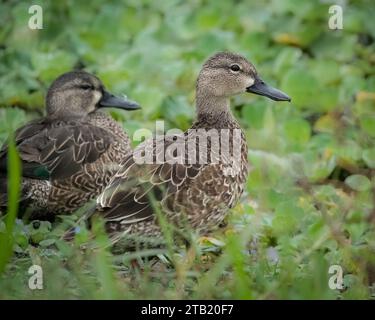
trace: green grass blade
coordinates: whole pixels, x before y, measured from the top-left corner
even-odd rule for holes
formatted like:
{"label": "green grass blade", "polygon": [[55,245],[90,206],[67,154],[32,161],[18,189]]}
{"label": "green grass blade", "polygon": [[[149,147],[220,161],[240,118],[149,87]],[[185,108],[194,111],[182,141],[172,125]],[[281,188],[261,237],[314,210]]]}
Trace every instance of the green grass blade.
{"label": "green grass blade", "polygon": [[0,275],[5,269],[6,265],[11,257],[13,252],[13,244],[14,240],[12,231],[14,226],[17,215],[19,203],[20,188],[21,178],[21,165],[17,150],[14,141],[13,136],[9,140],[8,151],[8,158],[7,162],[8,172],[8,185],[7,189],[8,195],[8,201],[7,212],[5,220],[6,229],[4,233],[0,233]]}

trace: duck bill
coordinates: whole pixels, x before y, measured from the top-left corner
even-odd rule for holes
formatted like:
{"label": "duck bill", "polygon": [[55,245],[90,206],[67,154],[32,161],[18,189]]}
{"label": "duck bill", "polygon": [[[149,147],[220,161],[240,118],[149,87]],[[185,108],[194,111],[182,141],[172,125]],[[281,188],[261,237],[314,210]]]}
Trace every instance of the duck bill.
{"label": "duck bill", "polygon": [[254,84],[246,89],[247,92],[256,94],[264,96],[276,101],[291,101],[291,99],[288,95],[281,91],[268,85],[262,80],[260,78],[256,78]]}
{"label": "duck bill", "polygon": [[101,99],[99,103],[98,107],[110,107],[123,109],[128,110],[135,110],[140,109],[140,105],[134,101],[128,100],[128,99],[124,97],[120,97],[116,96],[111,93],[104,91]]}

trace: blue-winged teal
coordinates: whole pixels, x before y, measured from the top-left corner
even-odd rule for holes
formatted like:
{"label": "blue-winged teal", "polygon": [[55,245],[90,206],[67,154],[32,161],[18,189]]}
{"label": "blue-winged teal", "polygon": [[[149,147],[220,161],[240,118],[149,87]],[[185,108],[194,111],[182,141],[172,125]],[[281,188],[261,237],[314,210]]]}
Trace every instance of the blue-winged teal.
{"label": "blue-winged teal", "polygon": [[[190,129],[180,136],[163,136],[148,140],[137,147],[132,155],[123,161],[122,167],[115,175],[111,182],[97,200],[96,213],[105,217],[108,231],[117,237],[132,238],[134,234],[159,240],[161,233],[157,212],[159,207],[171,223],[179,228],[186,223],[196,232],[209,232],[221,223],[229,209],[235,205],[243,191],[248,172],[248,163],[247,158],[248,150],[245,136],[231,112],[229,100],[231,96],[247,92],[262,95],[278,101],[291,101],[286,94],[265,84],[260,78],[254,66],[242,56],[232,53],[217,53],[205,62],[197,80],[196,95],[197,119]],[[229,144],[221,137],[215,142],[210,134],[206,145],[199,143],[199,137],[213,130],[217,132],[229,132]],[[234,159],[233,163],[210,153],[216,144],[223,148],[229,148]],[[136,158],[151,152],[153,161],[165,159],[159,163],[139,164]],[[204,154],[208,150],[206,161],[190,161],[197,156],[201,147]],[[172,154],[175,158],[175,164],[165,160]],[[177,153],[178,144],[182,144],[181,150],[188,152]],[[193,149],[185,148],[193,140]],[[192,137],[197,131],[199,136]],[[216,148],[216,152],[223,152]],[[237,147],[238,153],[234,152]]]}
{"label": "blue-winged teal", "polygon": [[[69,213],[83,205],[89,200],[95,198],[103,189],[109,181],[114,172],[118,169],[117,164],[131,152],[130,141],[120,125],[109,116],[99,111],[102,107],[114,107],[129,110],[139,109],[139,105],[122,97],[117,97],[107,91],[100,80],[93,75],[83,71],[73,71],[64,74],[57,78],[49,88],[46,98],[46,117],[29,123],[17,130],[15,134],[15,140],[22,163],[22,185],[21,198],[23,203],[32,209],[32,217],[40,218],[61,213]],[[0,176],[4,185],[6,178],[7,147],[5,144],[0,151]],[[2,201],[1,205],[5,205],[6,195],[2,189]]]}

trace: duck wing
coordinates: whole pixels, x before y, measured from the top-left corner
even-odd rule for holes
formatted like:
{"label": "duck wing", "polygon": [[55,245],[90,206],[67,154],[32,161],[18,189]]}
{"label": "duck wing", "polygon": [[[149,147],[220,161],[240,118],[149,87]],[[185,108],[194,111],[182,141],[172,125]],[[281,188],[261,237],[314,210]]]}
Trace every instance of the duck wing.
{"label": "duck wing", "polygon": [[[115,175],[110,183],[99,197],[97,201],[97,209],[108,222],[118,222],[122,225],[127,225],[151,218],[154,214],[155,210],[155,206],[162,202],[170,209],[174,212],[176,208],[170,208],[168,204],[174,206],[173,200],[179,189],[188,183],[188,180],[195,179],[201,172],[202,164],[194,163],[188,158],[192,153],[187,151],[187,136],[183,135],[176,139],[167,136],[151,139],[138,146],[134,151],[132,155],[128,156],[122,164],[121,168]],[[196,145],[194,144],[192,149],[196,150]]]}
{"label": "duck wing", "polygon": [[[50,179],[54,180],[68,178],[82,169],[85,164],[94,162],[108,149],[114,138],[108,131],[90,124],[72,121],[57,121],[50,123],[43,121],[37,121],[28,124],[18,130],[15,135],[15,139],[20,158],[22,162],[23,176],[30,178],[46,180]],[[7,145],[4,145],[0,152],[0,164],[1,170],[6,172]]]}

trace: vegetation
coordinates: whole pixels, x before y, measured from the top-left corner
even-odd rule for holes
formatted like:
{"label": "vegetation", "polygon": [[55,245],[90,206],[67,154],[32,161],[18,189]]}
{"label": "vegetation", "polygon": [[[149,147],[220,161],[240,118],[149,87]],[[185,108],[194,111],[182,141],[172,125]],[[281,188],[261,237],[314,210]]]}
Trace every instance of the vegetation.
{"label": "vegetation", "polygon": [[[264,79],[290,95],[293,103],[278,104],[259,96],[243,94],[233,101],[233,110],[246,132],[250,148],[249,158],[252,168],[242,200],[230,214],[227,226],[214,234],[197,240],[197,245],[190,248],[143,250],[116,255],[111,253],[101,221],[95,221],[93,231],[83,230],[73,243],[67,243],[60,238],[69,225],[74,225],[80,214],[59,218],[56,223],[14,220],[17,207],[14,202],[7,215],[0,220],[0,299],[34,298],[175,299],[183,298],[288,299],[367,299],[375,297],[375,83],[374,2],[370,0],[346,1],[344,8],[344,30],[328,29],[328,1],[305,1],[277,0],[250,1],[166,0],[89,1],[41,1],[43,12],[43,30],[28,29],[28,1],[9,1],[0,3],[0,141],[4,141],[10,132],[27,121],[43,114],[43,98],[51,81],[61,73],[80,67],[97,74],[111,91],[127,94],[143,106],[142,112],[110,111],[131,135],[138,128],[154,128],[155,119],[165,119],[167,128],[188,128],[194,117],[194,90],[196,76],[203,61],[215,51],[228,50],[241,53],[253,61]],[[34,264],[42,265],[44,273],[44,290],[30,290],[28,268]],[[330,265],[340,265],[344,273],[344,287],[339,291],[328,287]],[[14,200],[18,194],[19,164],[11,143],[11,174],[9,187]],[[134,258],[143,269],[134,268]]]}

